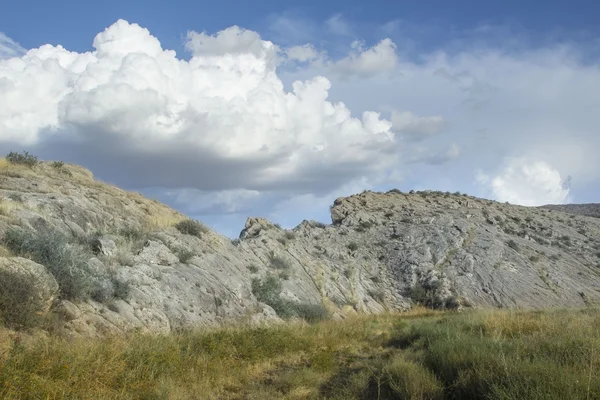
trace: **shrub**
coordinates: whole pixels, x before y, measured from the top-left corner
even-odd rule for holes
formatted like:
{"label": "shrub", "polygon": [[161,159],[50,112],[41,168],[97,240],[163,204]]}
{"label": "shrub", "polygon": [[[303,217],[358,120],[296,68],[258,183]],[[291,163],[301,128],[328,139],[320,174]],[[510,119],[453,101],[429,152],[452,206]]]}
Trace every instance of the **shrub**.
{"label": "shrub", "polygon": [[348,249],[352,251],[356,251],[357,250],[359,246],[358,245],[356,242],[350,242],[347,246]]}
{"label": "shrub", "polygon": [[251,289],[254,296],[260,301],[270,306],[282,317],[285,312],[285,308],[283,305],[283,301],[279,297],[282,287],[281,282],[277,276],[269,274],[262,280],[255,278],[252,280]]}
{"label": "shrub", "polygon": [[369,290],[368,293],[369,296],[379,303],[383,303],[385,299],[385,294],[383,290]]}
{"label": "shrub", "polygon": [[145,234],[142,229],[137,228],[132,226],[127,226],[122,228],[118,231],[119,235],[131,241],[138,241],[144,239],[145,235]]}
{"label": "shrub", "polygon": [[126,300],[129,298],[130,294],[130,290],[131,288],[129,283],[118,279],[113,279],[114,293],[114,297],[119,299]]}
{"label": "shrub", "polygon": [[288,263],[283,257],[274,255],[274,253],[271,253],[269,258],[270,264],[273,268],[278,269],[289,269],[290,267]]}
{"label": "shrub", "polygon": [[46,228],[36,232],[11,228],[5,233],[4,245],[16,255],[29,258],[38,263],[46,266],[55,278],[59,285],[61,297],[68,299],[84,299],[89,297],[92,287],[92,282],[88,274],[88,261],[92,254],[83,247],[70,244],[62,233]]}
{"label": "shrub", "polygon": [[518,243],[517,243],[513,240],[509,240],[507,243],[508,246],[514,250],[518,252],[519,252],[520,249]]}
{"label": "shrub", "polygon": [[328,319],[330,315],[326,308],[322,304],[300,303],[295,303],[289,302],[290,305],[294,313],[297,317],[301,318],[310,323],[313,323]]}
{"label": "shrub", "polygon": [[258,271],[258,267],[255,265],[251,265],[247,266],[247,269],[252,273],[257,273]]}
{"label": "shrub", "polygon": [[69,170],[65,168],[65,163],[62,161],[54,161],[51,163],[51,167],[56,170],[56,171],[64,174],[70,176],[72,176],[72,174]]}
{"label": "shrub", "polygon": [[295,237],[296,237],[294,232],[290,231],[286,231],[285,234],[286,239],[291,240],[295,239]]}
{"label": "shrub", "polygon": [[43,308],[43,303],[39,296],[33,283],[25,275],[14,274],[0,269],[0,320],[9,327],[14,328],[32,328],[40,325],[41,318],[38,314]]}
{"label": "shrub", "polygon": [[209,229],[205,225],[198,221],[190,219],[184,220],[176,224],[175,227],[180,233],[195,236],[200,238],[204,234],[208,233]]}
{"label": "shrub", "polygon": [[66,164],[62,161],[53,161],[51,164],[52,168],[59,170],[63,169],[65,165]]}
{"label": "shrub", "polygon": [[280,279],[285,280],[289,280],[291,275],[290,274],[288,271],[281,271],[278,276],[279,276]]}
{"label": "shrub", "polygon": [[286,319],[296,317],[301,318],[308,322],[316,322],[326,318],[330,315],[325,308],[321,305],[294,302],[280,298],[280,294],[282,289],[282,285],[280,280],[276,275],[269,274],[262,280],[254,278],[251,285],[254,296],[260,301],[272,307],[279,317]]}
{"label": "shrub", "polygon": [[11,152],[5,157],[7,161],[13,164],[24,165],[31,168],[38,164],[38,160],[37,156],[32,155],[25,151],[21,153]]}
{"label": "shrub", "polygon": [[178,256],[180,262],[185,264],[190,260],[196,255],[194,252],[189,250],[185,248],[181,248],[176,251],[176,255]]}

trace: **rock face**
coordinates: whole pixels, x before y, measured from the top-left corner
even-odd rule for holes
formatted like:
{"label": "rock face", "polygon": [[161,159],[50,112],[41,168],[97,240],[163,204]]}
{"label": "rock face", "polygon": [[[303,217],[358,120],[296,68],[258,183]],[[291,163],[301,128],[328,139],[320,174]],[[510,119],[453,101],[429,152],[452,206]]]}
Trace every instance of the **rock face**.
{"label": "rock face", "polygon": [[30,300],[39,306],[38,313],[43,314],[47,313],[57,298],[59,293],[59,287],[54,277],[48,272],[47,268],[30,260],[19,257],[12,257],[10,258],[0,257],[0,271],[3,277],[15,277],[24,279],[27,282],[35,289],[33,293],[37,298]]}
{"label": "rock face", "polygon": [[[600,303],[600,219],[547,208],[521,207],[466,196],[430,191],[409,194],[394,190],[387,193],[367,192],[336,200],[331,210],[332,225],[306,220],[292,230],[284,230],[261,218],[249,218],[239,238],[233,241],[204,228],[194,232],[174,227],[184,216],[158,203],[93,180],[91,173],[72,165],[58,171],[44,163],[32,169],[0,168],[0,238],[11,229],[34,230],[49,226],[73,237],[73,246],[89,246],[90,271],[102,271],[110,296],[92,297],[84,301],[61,299],[54,304],[69,332],[89,336],[124,332],[132,329],[164,332],[243,319],[252,323],[281,322],[281,304],[322,305],[337,319],[354,312],[376,313],[388,310],[406,310],[418,302],[435,308],[488,307],[533,308],[590,306]],[[276,292],[264,293],[266,282],[277,282]],[[0,248],[0,256],[11,251]]]}

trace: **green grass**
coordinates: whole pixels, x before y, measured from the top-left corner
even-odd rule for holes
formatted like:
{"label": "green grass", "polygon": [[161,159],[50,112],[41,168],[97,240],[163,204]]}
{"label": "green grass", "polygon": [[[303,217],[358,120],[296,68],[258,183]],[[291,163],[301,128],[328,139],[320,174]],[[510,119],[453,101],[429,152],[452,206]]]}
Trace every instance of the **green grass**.
{"label": "green grass", "polygon": [[71,398],[124,399],[469,399],[600,399],[600,312],[596,310],[529,312],[501,311],[454,313],[418,309],[408,314],[389,314],[348,318],[342,321],[325,321],[313,325],[291,324],[266,328],[228,327],[213,330],[153,336],[136,334],[99,340],[67,339],[39,336],[23,340],[0,328],[0,399],[48,399]]}

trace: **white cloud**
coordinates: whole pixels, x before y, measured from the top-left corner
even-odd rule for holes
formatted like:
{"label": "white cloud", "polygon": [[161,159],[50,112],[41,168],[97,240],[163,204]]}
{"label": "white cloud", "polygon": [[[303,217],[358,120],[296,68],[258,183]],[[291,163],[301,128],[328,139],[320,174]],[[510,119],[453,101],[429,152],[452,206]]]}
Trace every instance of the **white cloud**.
{"label": "white cloud", "polygon": [[509,203],[528,206],[537,206],[547,204],[560,204],[570,202],[570,190],[567,183],[569,181],[561,176],[560,172],[544,161],[521,158],[511,158],[506,160],[500,171],[492,177],[481,172],[477,173],[477,182],[487,188],[496,200]]}
{"label": "white cloud", "polygon": [[155,186],[192,187],[203,189],[228,190],[243,187],[254,190],[284,186],[307,190],[324,190],[358,177],[372,174],[395,163],[394,144],[389,133],[390,123],[380,118],[379,114],[365,112],[362,120],[354,117],[344,103],[333,103],[327,100],[331,82],[323,76],[293,83],[291,92],[286,92],[275,70],[276,45],[261,39],[258,34],[234,26],[216,34],[189,33],[186,47],[193,53],[189,62],[176,58],[175,52],[162,49],[160,42],[142,27],[120,20],[94,38],[94,52],[79,54],[48,45],[30,51],[23,57],[0,62],[0,83],[4,92],[0,100],[0,140],[42,145],[68,136],[78,138],[61,147],[91,163],[95,160],[112,158],[113,163],[124,165],[135,162],[126,175],[133,182],[151,183]]}
{"label": "white cloud", "polygon": [[371,48],[364,49],[364,44],[359,41],[352,42],[352,51],[347,57],[332,63],[331,66],[332,71],[347,76],[357,75],[361,77],[367,77],[378,74],[382,72],[388,72],[393,70],[397,67],[398,59],[396,52],[396,46],[391,39],[387,38],[381,41]]}
{"label": "white cloud", "polygon": [[[411,45],[409,60],[404,42],[414,38],[400,36],[404,23],[387,27],[394,35],[370,48],[356,40],[348,56],[333,60],[319,46],[333,46],[318,34],[326,29],[288,15],[274,21],[272,31],[286,33],[269,42],[256,33],[235,26],[214,34],[190,32],[187,45],[193,56],[188,62],[161,47],[159,40],[137,25],[120,21],[95,37],[93,53],[75,53],[58,46],[46,45],[0,64],[0,145],[4,148],[6,141],[41,150],[54,157],[83,162],[104,178],[127,187],[163,186],[171,189],[172,197],[202,215],[213,211],[266,216],[270,207],[281,222],[311,214],[311,209],[327,207],[333,190],[358,181],[354,189],[386,187],[394,180],[422,188],[442,187],[472,193],[484,187],[488,196],[515,203],[532,204],[565,202],[579,193],[581,184],[591,193],[600,189],[600,134],[600,114],[595,112],[600,84],[600,72],[596,64],[585,58],[585,49],[572,45],[529,48],[520,45],[519,51],[507,51],[491,47],[456,45],[426,53]],[[471,181],[474,169],[486,171],[477,184]],[[561,185],[566,176],[573,176],[573,190]],[[206,201],[207,207],[193,205]]]}
{"label": "white cloud", "polygon": [[5,33],[0,32],[0,60],[9,58],[16,57],[23,55],[26,51],[23,47],[13,40],[4,34]]}
{"label": "white cloud", "polygon": [[276,48],[271,41],[263,41],[257,32],[249,30],[243,29],[237,26],[233,26],[219,32],[215,35],[209,35],[204,32],[200,33],[189,31],[187,37],[186,47],[194,56],[203,57],[233,55],[242,55],[251,54],[258,58],[268,58],[273,57]]}
{"label": "white cloud", "polygon": [[321,57],[322,55],[318,53],[314,47],[310,44],[306,44],[301,46],[294,46],[286,49],[285,51],[286,55],[289,60],[302,62],[313,61]]}
{"label": "white cloud", "polygon": [[445,121],[441,116],[419,117],[408,111],[402,112],[393,111],[392,114],[392,129],[397,132],[401,133],[413,140],[420,140],[440,132],[443,129]]}

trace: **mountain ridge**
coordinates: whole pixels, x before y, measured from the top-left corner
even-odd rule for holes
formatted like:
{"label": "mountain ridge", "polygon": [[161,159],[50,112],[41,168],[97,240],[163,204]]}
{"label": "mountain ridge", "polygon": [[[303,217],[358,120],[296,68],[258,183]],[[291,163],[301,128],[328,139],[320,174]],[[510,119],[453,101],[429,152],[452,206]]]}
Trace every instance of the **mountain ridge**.
{"label": "mountain ridge", "polygon": [[[161,203],[98,181],[83,167],[56,162],[38,162],[29,166],[0,160],[0,267],[15,274],[23,273],[23,257],[45,262],[46,279],[57,279],[59,290],[44,296],[44,312],[60,315],[60,326],[72,335],[94,336],[138,330],[165,332],[243,320],[253,324],[280,323],[287,318],[344,318],[352,314],[408,310],[417,303],[433,308],[503,307],[508,308],[584,307],[600,303],[600,218],[564,212],[555,206],[533,207],[516,206],[464,195],[434,191],[402,192],[396,189],[383,193],[369,191],[336,199],[331,209],[332,224],[306,220],[288,231],[263,218],[249,217],[238,239],[233,241]],[[56,262],[42,257],[33,244],[63,236],[61,256],[79,262],[81,278],[87,288],[84,296],[69,298],[65,288],[74,285],[61,275],[64,258]],[[18,262],[21,269],[6,267]]]}

